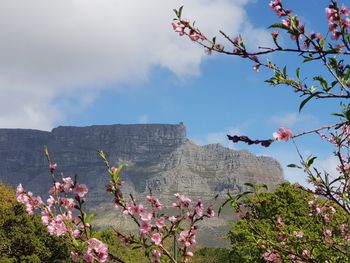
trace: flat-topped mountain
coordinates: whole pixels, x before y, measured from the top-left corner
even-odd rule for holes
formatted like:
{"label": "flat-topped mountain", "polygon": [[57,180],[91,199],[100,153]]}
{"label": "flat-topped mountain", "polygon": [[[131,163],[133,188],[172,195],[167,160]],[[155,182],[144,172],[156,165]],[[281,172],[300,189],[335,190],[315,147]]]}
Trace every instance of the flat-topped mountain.
{"label": "flat-topped mountain", "polygon": [[[174,199],[173,194],[177,192],[188,195],[192,198],[201,198],[205,201],[211,200],[217,193],[224,198],[227,191],[236,193],[246,190],[244,183],[265,183],[271,190],[283,181],[283,172],[278,162],[270,157],[258,157],[246,151],[237,151],[226,148],[218,144],[199,146],[187,139],[185,126],[181,123],[177,125],[159,124],[114,125],[100,125],[85,127],[58,127],[49,132],[36,130],[22,129],[0,129],[0,180],[8,184],[15,186],[22,183],[26,189],[47,198],[51,180],[47,163],[43,149],[46,144],[51,154],[52,161],[58,164],[58,173],[63,172],[65,176],[72,176],[78,173],[78,182],[87,184],[89,191],[87,198],[88,206],[97,213],[96,225],[103,226],[115,224],[124,229],[134,230],[129,221],[120,213],[114,211],[111,204],[112,198],[104,189],[109,179],[103,162],[97,153],[97,149],[101,149],[107,154],[111,164],[115,166],[121,162],[129,164],[120,174],[125,182],[125,192],[132,193],[140,201],[151,189],[154,195],[161,198],[162,202],[170,204]],[[225,245],[221,238],[229,229],[228,221],[233,219],[231,211],[227,211],[226,216],[212,219],[203,225],[199,234],[199,242],[204,245],[211,246],[218,246]]]}
{"label": "flat-topped mountain", "polygon": [[244,182],[257,183],[265,183],[272,189],[283,180],[282,170],[277,161],[268,157],[257,157],[246,151],[235,151],[216,144],[201,146],[196,145],[187,139],[185,126],[181,123],[177,125],[159,124],[112,125],[100,125],[85,127],[58,127],[49,132],[25,129],[0,129],[0,180],[14,186],[21,183],[36,193],[45,195],[51,180],[42,148],[47,145],[51,153],[53,161],[58,164],[58,172],[63,172],[65,176],[73,176],[78,173],[80,182],[86,183],[90,189],[89,201],[94,203],[107,202],[111,199],[104,191],[105,185],[108,179],[104,165],[97,153],[96,149],[102,149],[108,154],[111,164],[116,165],[121,162],[129,164],[122,174],[126,182],[127,190],[139,194],[147,193],[149,187],[156,194],[164,196],[178,192],[184,193],[193,196],[211,197],[218,193],[230,191],[237,192],[244,191]]}

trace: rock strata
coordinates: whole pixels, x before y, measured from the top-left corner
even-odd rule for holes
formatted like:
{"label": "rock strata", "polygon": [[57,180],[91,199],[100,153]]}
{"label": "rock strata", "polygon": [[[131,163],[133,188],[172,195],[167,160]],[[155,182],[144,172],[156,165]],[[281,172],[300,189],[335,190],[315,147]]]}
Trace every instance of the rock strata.
{"label": "rock strata", "polygon": [[268,157],[258,157],[246,151],[235,151],[216,144],[201,146],[196,145],[187,139],[185,126],[181,123],[177,125],[157,124],[115,125],[104,125],[84,127],[58,127],[49,132],[25,129],[0,129],[0,180],[14,186],[21,183],[34,192],[45,196],[51,179],[49,175],[46,161],[42,148],[47,145],[52,155],[53,160],[58,163],[58,172],[63,172],[65,176],[73,176],[78,173],[79,181],[87,184],[89,188],[89,201],[95,205],[110,201],[110,196],[105,193],[104,189],[108,179],[104,165],[97,153],[96,149],[102,149],[107,153],[112,164],[123,162],[128,164],[122,175],[126,181],[127,189],[137,195],[144,195],[150,190],[166,199],[176,192],[180,192],[194,197],[211,198],[215,195],[228,192],[240,192],[246,189],[243,183],[266,183],[271,190],[284,179],[281,167],[277,161]]}

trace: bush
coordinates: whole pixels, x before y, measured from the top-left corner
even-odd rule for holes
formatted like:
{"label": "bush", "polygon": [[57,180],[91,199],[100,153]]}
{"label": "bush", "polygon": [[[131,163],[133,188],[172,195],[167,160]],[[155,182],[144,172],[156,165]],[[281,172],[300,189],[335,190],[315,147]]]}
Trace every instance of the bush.
{"label": "bush", "polygon": [[21,262],[68,262],[70,261],[69,257],[68,246],[60,239],[50,236],[45,227],[41,222],[38,216],[31,218],[28,216],[23,205],[16,202],[15,192],[11,188],[0,183],[0,193],[2,200],[0,203],[0,262],[4,263]]}

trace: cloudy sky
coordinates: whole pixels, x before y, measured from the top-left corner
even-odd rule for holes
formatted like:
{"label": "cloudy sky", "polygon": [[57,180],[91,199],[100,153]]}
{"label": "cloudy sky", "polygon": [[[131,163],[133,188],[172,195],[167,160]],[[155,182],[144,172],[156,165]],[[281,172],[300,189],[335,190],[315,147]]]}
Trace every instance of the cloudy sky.
{"label": "cloudy sky", "polygon": [[[188,136],[199,144],[218,143],[238,149],[249,149],[257,154],[272,155],[279,159],[283,165],[298,160],[292,144],[277,144],[267,150],[243,145],[231,146],[224,136],[228,133],[245,134],[252,137],[267,138],[281,125],[285,125],[297,132],[332,121],[328,114],[334,105],[324,104],[316,105],[311,103],[300,115],[297,110],[300,99],[287,89],[270,87],[263,81],[269,77],[269,72],[253,73],[251,63],[242,59],[217,55],[207,56],[201,47],[187,39],[179,36],[172,30],[171,23],[174,16],[172,9],[184,5],[184,16],[190,18],[208,35],[215,36],[220,29],[232,36],[241,34],[249,47],[264,46],[271,44],[268,25],[278,20],[268,6],[269,1],[237,0],[147,0],[32,0],[28,1],[12,0],[1,0],[0,8],[0,128],[27,128],[49,130],[60,125],[70,125],[83,126],[97,124],[132,123],[175,123],[184,122],[187,128]],[[315,30],[326,26],[323,2],[325,6],[328,1],[310,0],[298,5],[295,1],[284,1],[298,14],[308,27]],[[318,150],[324,163],[334,164],[326,149],[319,147],[319,140],[300,140],[304,154]],[[298,60],[273,55],[267,58],[281,64],[288,62],[292,67],[298,65]],[[286,176],[292,181],[302,177],[286,169]],[[310,72],[319,70],[315,65]]]}

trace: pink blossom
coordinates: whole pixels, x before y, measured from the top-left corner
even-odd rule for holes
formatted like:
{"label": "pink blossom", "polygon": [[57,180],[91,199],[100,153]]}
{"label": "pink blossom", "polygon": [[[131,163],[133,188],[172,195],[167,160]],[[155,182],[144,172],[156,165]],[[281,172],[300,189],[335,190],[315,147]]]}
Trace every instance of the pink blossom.
{"label": "pink blossom", "polygon": [[152,225],[148,222],[146,221],[142,221],[140,227],[140,232],[145,235],[147,235],[151,230]]}
{"label": "pink blossom", "polygon": [[184,254],[188,257],[193,257],[194,253],[193,255],[193,252],[189,252],[191,251],[185,253],[187,254]]}
{"label": "pink blossom", "polygon": [[302,256],[308,258],[310,257],[310,251],[306,249],[305,248],[302,252]]}
{"label": "pink blossom", "polygon": [[29,198],[27,194],[23,193],[19,193],[21,194],[18,194],[16,198],[18,202],[23,203],[21,204],[25,204],[29,202]]}
{"label": "pink blossom", "polygon": [[153,249],[151,253],[152,253],[152,255],[151,262],[154,263],[161,263],[160,259],[161,255],[161,254],[158,250],[154,249]]}
{"label": "pink blossom", "polygon": [[16,191],[16,195],[18,195],[24,193],[25,191],[22,185],[23,184],[19,184],[17,187]]}
{"label": "pink blossom", "polygon": [[320,134],[321,139],[326,139],[326,136],[324,134],[320,133],[319,136]]}
{"label": "pink blossom", "polygon": [[[85,260],[85,256],[86,256],[88,260],[91,260],[91,255],[93,260],[93,253],[97,258],[98,262],[103,263],[107,261],[108,257],[108,246],[99,240],[95,238],[92,238],[87,241],[88,245],[88,248],[84,258]],[[88,261],[88,262],[92,262],[92,261]]]}
{"label": "pink blossom", "polygon": [[344,4],[343,4],[341,9],[341,13],[347,16],[349,16],[350,15],[350,11],[348,10]]}
{"label": "pink blossom", "polygon": [[274,133],[273,134],[274,139],[278,141],[287,141],[291,138],[292,138],[293,135],[290,129],[282,127],[280,127],[278,131]]}
{"label": "pink blossom", "polygon": [[216,44],[214,45],[216,46],[214,46],[216,50],[223,51],[224,50],[224,46],[222,44],[218,43]]}
{"label": "pink blossom", "polygon": [[140,215],[142,221],[150,221],[152,218],[152,213],[149,212],[145,210],[141,212]]}
{"label": "pink blossom", "polygon": [[168,218],[169,221],[173,223],[177,222],[178,221],[176,217],[174,216],[172,216]]}
{"label": "pink blossom", "polygon": [[163,228],[164,224],[164,219],[162,218],[156,218],[155,225],[156,223],[156,225],[159,229]]}
{"label": "pink blossom", "polygon": [[114,167],[110,167],[112,168],[110,169],[112,173],[112,174],[116,174],[118,170],[118,168],[117,168],[113,166]]}
{"label": "pink blossom", "polygon": [[62,197],[60,200],[61,205],[65,208],[69,210],[73,209],[75,206],[75,204],[74,199],[70,198]]}
{"label": "pink blossom", "polygon": [[57,182],[55,182],[55,183],[49,190],[49,194],[52,195],[57,195],[60,191],[61,193],[61,183]]}
{"label": "pink blossom", "polygon": [[330,222],[330,218],[331,219],[329,214],[327,213],[323,215],[323,220],[326,222]]}
{"label": "pink blossom", "polygon": [[87,249],[87,250],[84,256],[84,260],[87,262],[93,262],[94,260],[93,253],[92,249]]}
{"label": "pink blossom", "polygon": [[275,11],[278,16],[283,16],[287,15],[285,11],[284,11],[282,7],[282,3],[281,0],[273,0],[275,1],[270,1],[269,6]]}
{"label": "pink blossom", "polygon": [[192,246],[196,244],[196,239],[195,241],[196,235],[195,237],[195,232],[190,230],[191,231],[185,230],[183,231],[181,231],[179,235],[178,242],[183,245],[183,246],[188,247]]}
{"label": "pink blossom", "polygon": [[202,216],[203,214],[203,204],[201,200],[198,200],[198,201],[195,207],[195,211],[198,216]]}
{"label": "pink blossom", "polygon": [[71,251],[71,258],[73,262],[77,262],[79,259],[79,254],[77,252],[73,251]]}
{"label": "pink blossom", "polygon": [[154,196],[148,195],[147,194],[146,198],[151,204],[153,208],[157,210],[162,208],[162,205],[160,201],[159,200],[159,199],[152,197]]}
{"label": "pink blossom", "polygon": [[127,209],[128,213],[132,215],[141,213],[144,209],[143,205],[141,204],[138,205],[134,204],[130,204],[132,205],[127,205]]}
{"label": "pink blossom", "polygon": [[273,252],[269,250],[263,254],[264,259],[269,262],[279,263],[282,262],[282,261],[278,253],[277,252]]}
{"label": "pink blossom", "polygon": [[172,26],[175,32],[179,33],[180,36],[184,35],[185,33],[184,31],[185,27],[180,21],[176,21],[172,23]]}
{"label": "pink blossom", "polygon": [[345,223],[344,223],[340,225],[340,230],[343,235],[348,228],[348,225]]}
{"label": "pink blossom", "polygon": [[153,235],[152,233],[151,239],[154,243],[154,244],[158,246],[161,243],[162,239],[161,235],[158,233],[154,233]]}
{"label": "pink blossom", "polygon": [[317,214],[319,214],[323,211],[323,207],[322,209],[319,205],[316,205],[316,210]]}
{"label": "pink blossom", "polygon": [[211,218],[215,216],[215,213],[212,205],[210,205],[207,209],[207,215],[210,219]]}
{"label": "pink blossom", "polygon": [[188,198],[183,195],[182,195],[178,193],[174,194],[176,198],[180,201],[180,204],[186,207],[188,207],[190,205],[191,201],[192,200]]}
{"label": "pink blossom", "polygon": [[40,196],[35,197],[31,192],[25,193],[23,188],[20,184],[19,186],[16,195],[16,197],[17,201],[25,205],[26,207],[26,212],[30,215],[32,215],[33,214],[35,209],[36,209],[41,205],[43,204],[42,200]]}
{"label": "pink blossom", "polygon": [[54,198],[50,195],[48,199],[47,198],[47,203],[49,207],[50,207],[56,203],[54,202],[56,202]]}
{"label": "pink blossom", "polygon": [[72,231],[71,232],[71,236],[75,238],[79,237],[81,232],[79,231],[81,230],[76,229]]}
{"label": "pink blossom", "polygon": [[74,183],[72,179],[70,178],[72,177],[65,177],[67,178],[62,178],[63,183],[62,186],[64,192],[68,192],[72,191],[72,189],[74,185]]}
{"label": "pink blossom", "polygon": [[51,214],[49,208],[44,209],[41,213],[42,216],[41,217],[42,222],[44,225],[48,225],[50,223],[51,219]]}
{"label": "pink blossom", "polygon": [[325,229],[323,232],[324,236],[327,237],[331,237],[332,235],[332,230],[328,229]]}
{"label": "pink blossom", "polygon": [[85,184],[78,184],[76,185],[75,185],[74,189],[73,189],[76,194],[81,198],[82,198],[87,194],[88,190],[88,189]]}
{"label": "pink blossom", "polygon": [[55,172],[57,168],[57,164],[55,163],[50,163],[49,166],[51,173]]}
{"label": "pink blossom", "polygon": [[57,215],[49,224],[47,227],[48,229],[48,231],[51,235],[60,236],[64,235],[67,231],[67,228],[63,220],[63,216],[61,215]]}
{"label": "pink blossom", "polygon": [[327,140],[331,143],[334,143],[335,141],[335,139],[332,135],[332,137]]}
{"label": "pink blossom", "polygon": [[260,64],[257,64],[253,66],[253,70],[258,73],[260,70]]}

